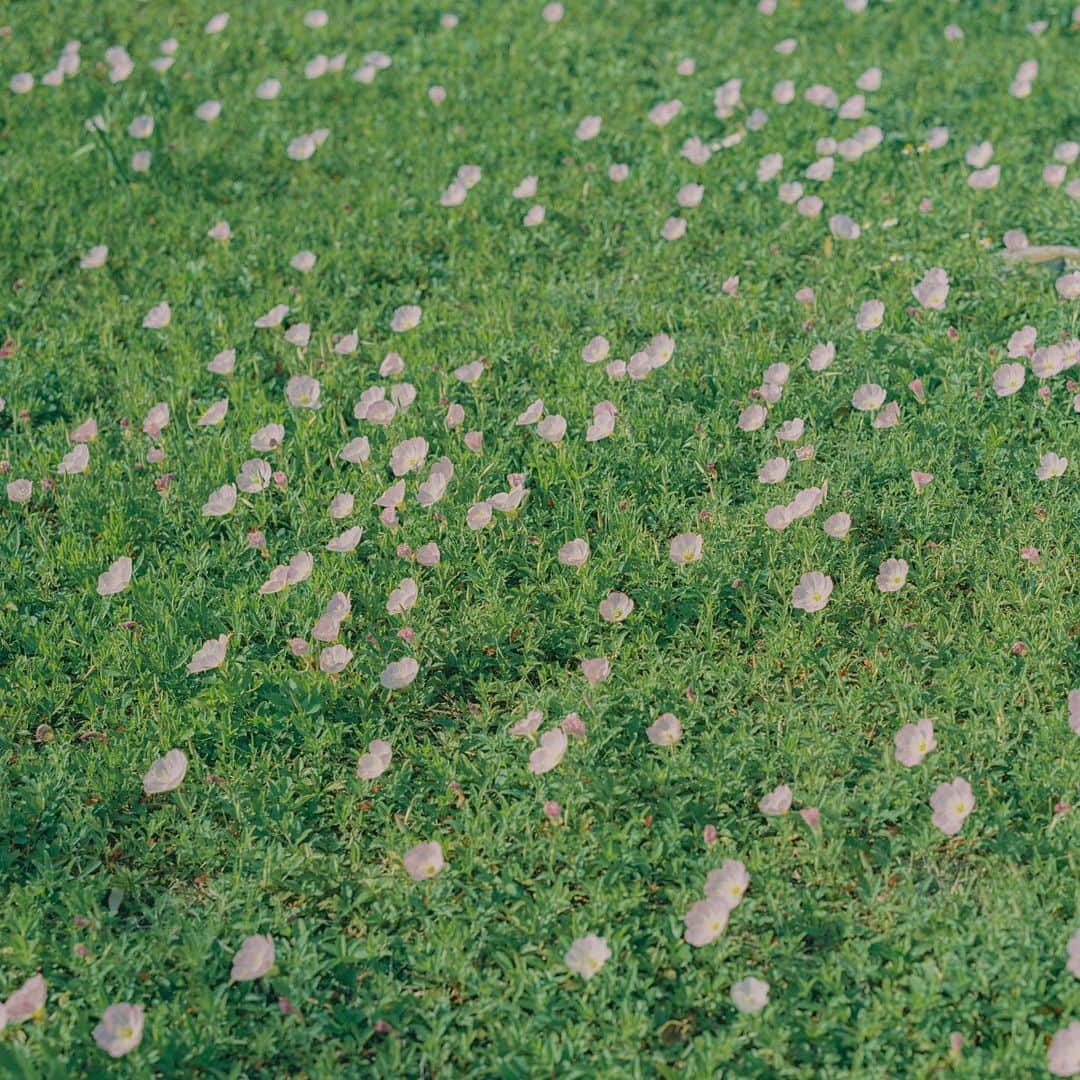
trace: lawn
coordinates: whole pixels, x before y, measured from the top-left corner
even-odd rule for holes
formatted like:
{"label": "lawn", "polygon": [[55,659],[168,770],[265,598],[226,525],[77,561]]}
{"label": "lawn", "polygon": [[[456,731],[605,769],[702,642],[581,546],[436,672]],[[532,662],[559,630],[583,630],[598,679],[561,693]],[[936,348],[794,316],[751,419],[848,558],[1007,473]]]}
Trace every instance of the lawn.
{"label": "lawn", "polygon": [[1080,394],[1080,249],[1080,223],[1080,10],[1061,0],[724,0],[480,0],[326,1],[325,18],[282,0],[250,0],[219,19],[214,4],[12,2],[0,30],[0,744],[0,1075],[18,1077],[438,1077],[1009,1078],[1080,1074]]}

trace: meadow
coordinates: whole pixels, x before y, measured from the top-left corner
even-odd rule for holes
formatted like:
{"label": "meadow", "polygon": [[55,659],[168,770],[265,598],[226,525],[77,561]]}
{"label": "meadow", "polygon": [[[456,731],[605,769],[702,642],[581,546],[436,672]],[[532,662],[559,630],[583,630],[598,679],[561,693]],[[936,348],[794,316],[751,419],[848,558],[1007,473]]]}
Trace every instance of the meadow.
{"label": "meadow", "polygon": [[15,0],[0,17],[0,970],[0,1075],[16,1077],[1006,1078],[1080,1075],[1080,252],[1080,10],[1058,0],[563,0],[417,0],[233,5]]}

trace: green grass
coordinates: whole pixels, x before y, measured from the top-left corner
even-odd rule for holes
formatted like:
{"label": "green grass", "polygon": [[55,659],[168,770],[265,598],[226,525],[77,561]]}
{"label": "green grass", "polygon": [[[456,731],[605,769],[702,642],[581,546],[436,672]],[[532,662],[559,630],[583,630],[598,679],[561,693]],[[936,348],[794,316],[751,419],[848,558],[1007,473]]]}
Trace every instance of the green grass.
{"label": "green grass", "polygon": [[[0,1072],[12,1076],[999,1077],[1044,1076],[1048,1038],[1080,1015],[1080,982],[1065,970],[1066,942],[1078,927],[1079,814],[1053,808],[1080,800],[1080,743],[1067,724],[1066,693],[1080,683],[1077,549],[1080,424],[1064,375],[1001,400],[991,385],[1011,333],[1030,322],[1044,344],[1080,332],[1080,306],[1059,300],[1050,268],[1007,269],[993,253],[1010,227],[1042,243],[1080,243],[1079,203],[1040,179],[1055,144],[1080,132],[1077,32],[1065,3],[877,1],[857,17],[832,0],[783,1],[770,19],[746,3],[568,1],[566,19],[548,26],[537,2],[455,2],[461,25],[441,30],[438,5],[327,2],[329,27],[305,30],[301,4],[236,3],[224,35],[201,32],[216,5],[15,2],[0,47],[0,335],[13,341],[0,365],[0,457],[35,486],[28,506],[0,505],[0,997],[40,970],[50,986],[45,1014],[0,1033]],[[754,178],[762,155],[784,153],[783,179],[800,179],[821,135],[844,137],[874,122],[884,143],[822,184],[823,216],[808,221]],[[414,474],[396,532],[377,522],[390,447],[420,433],[457,468],[438,513],[416,507]],[[721,938],[700,950],[682,941],[683,916],[724,858],[743,859],[752,884]],[[350,665],[334,680],[289,652],[338,589],[351,594]],[[545,711],[545,729],[576,710],[588,728],[556,770],[537,778],[526,769],[530,745],[506,732],[531,707]],[[386,430],[355,422],[351,408],[395,348],[418,400]],[[643,382],[612,381],[578,354],[596,333],[624,360],[661,330],[676,338],[675,358]],[[775,490],[755,481],[778,422],[800,415],[817,453]],[[215,521],[199,514],[207,495],[261,455],[289,477]],[[145,1006],[142,1046],[115,1063],[90,1038],[104,1008],[117,1000]],[[885,76],[862,121],[844,121],[800,99],[813,81],[852,95],[856,76],[876,63]],[[734,422],[767,365],[784,360],[793,374],[763,430],[745,435]],[[933,789],[959,775],[972,782],[977,806],[950,840],[930,824]],[[530,493],[520,513],[471,533],[464,512],[523,471]],[[82,72],[61,87],[10,94],[11,74],[49,69],[70,37],[82,39]],[[678,156],[684,138],[722,139],[757,105],[771,114],[767,126],[698,168]],[[274,936],[276,968],[259,982],[229,985],[230,957],[254,933]],[[778,534],[764,526],[765,509],[828,479],[826,509]],[[894,732],[931,715],[940,747],[914,770],[895,763]],[[142,773],[173,746],[189,756],[188,778],[173,794],[143,797]],[[71,429],[92,414],[101,428],[86,475],[55,477]],[[606,937],[613,957],[587,984],[562,964],[571,941],[590,932]],[[848,403],[871,380],[902,405],[900,426],[880,432]],[[818,838],[794,814],[767,820],[756,803],[780,782],[822,813]],[[274,597],[257,594],[271,567],[303,549],[316,555],[312,579]],[[304,355],[252,321],[281,301],[314,330]],[[570,424],[557,448],[512,421],[538,395]],[[952,279],[946,311],[908,313],[912,286],[934,265]],[[791,609],[791,588],[811,569],[835,579],[830,605],[812,616]],[[964,150],[987,138],[1003,173],[997,190],[971,191]],[[418,885],[401,868],[401,853],[427,839],[442,843],[446,869]],[[420,584],[409,646],[384,600],[410,572]],[[148,465],[141,418],[159,400],[172,406],[160,465]],[[374,737],[391,741],[395,759],[378,782],[355,779],[356,760]],[[737,1014],[728,990],[749,974],[772,984],[764,1013]],[[184,667],[204,639],[231,633],[226,666],[194,677]],[[314,413],[288,407],[283,386],[297,372],[319,378],[324,406]],[[533,172],[548,219],[528,230],[510,188]],[[465,162],[484,169],[463,207],[443,209],[438,195]],[[741,75],[745,108],[728,122],[713,118],[712,89]],[[378,672],[405,654],[421,663],[412,687],[387,696]],[[130,588],[105,600],[96,577],[124,553],[135,561]],[[593,404],[609,398],[620,412],[612,438],[584,444]],[[667,543],[684,530],[704,535],[704,560],[677,569]],[[652,747],[644,729],[671,710],[686,731],[676,748]],[[902,593],[878,593],[877,565],[895,555],[912,567]],[[331,136],[309,162],[287,160],[288,141],[321,125]],[[101,58],[114,43],[128,47],[137,71],[114,87]],[[637,603],[627,623],[603,624],[596,606],[613,589]],[[307,59],[348,49],[346,73],[304,80]],[[268,421],[286,425],[282,449],[257,456],[247,439]],[[1033,57],[1042,68],[1028,99],[1007,95],[1016,65]],[[865,225],[858,242],[828,241],[827,218],[842,211]],[[394,59],[369,87],[349,75],[374,48]],[[612,659],[612,679],[590,690],[577,667],[589,655]],[[580,571],[558,565],[558,548],[586,536],[593,556]],[[353,555],[326,553],[325,541],[352,523],[366,530]],[[391,335],[390,313],[409,302],[424,306],[419,329]],[[1034,468],[1048,450],[1072,459],[1066,476],[1042,484]],[[162,77],[147,66],[166,36],[181,39],[175,67]],[[338,461],[338,449],[360,433],[372,438],[366,467]],[[885,301],[884,328],[856,332],[859,303]],[[837,362],[813,375],[804,358],[824,339],[837,342]],[[422,570],[395,551],[439,544],[442,564]],[[140,329],[146,310],[166,298],[174,315],[166,331]],[[826,537],[822,517],[844,509],[854,521],[847,541]],[[678,212],[674,194],[691,180],[706,185],[701,207]],[[227,346],[238,350],[234,376],[211,376],[205,364]],[[339,490],[356,494],[355,514],[335,524],[326,509]],[[645,114],[675,96],[685,109],[661,130]],[[470,388],[450,372],[483,355],[490,369]],[[207,405],[229,396],[222,428],[194,427]],[[111,249],[104,269],[80,271],[79,256],[95,243]],[[784,108],[769,99],[777,79],[794,78],[800,97]],[[676,211],[690,222],[684,239],[665,243],[660,227]],[[337,357],[330,338],[356,326],[360,351]],[[951,128],[944,150],[916,152],[933,124]],[[272,74],[284,82],[276,102],[256,101],[253,87]],[[140,112],[157,122],[146,144],[125,133]],[[578,120],[603,115],[598,139],[574,141]],[[288,266],[304,247],[320,257],[308,276]],[[443,426],[448,399],[467,411],[459,432]],[[192,114],[209,97],[224,103],[212,125]],[[133,150],[154,152],[149,174],[128,171]],[[223,217],[235,235],[226,246],[205,235]],[[246,545],[252,528],[265,530],[268,557]],[[105,140],[82,126],[96,112],[108,120]],[[484,431],[482,455],[464,448],[467,430]],[[632,169],[621,186],[605,176],[616,160]],[[561,802],[563,823],[545,821],[543,801]],[[916,496],[912,468],[936,478]]]}

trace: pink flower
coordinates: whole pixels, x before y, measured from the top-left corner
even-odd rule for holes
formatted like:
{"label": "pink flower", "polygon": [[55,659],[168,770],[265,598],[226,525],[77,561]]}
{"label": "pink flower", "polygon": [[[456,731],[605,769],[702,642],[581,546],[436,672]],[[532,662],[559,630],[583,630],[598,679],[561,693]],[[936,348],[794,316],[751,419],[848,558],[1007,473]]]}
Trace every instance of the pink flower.
{"label": "pink flower", "polygon": [[820,818],[820,810],[816,807],[806,807],[799,810],[799,815],[807,826],[812,831],[816,833],[821,831]]}
{"label": "pink flower", "polygon": [[970,786],[966,780],[958,777],[951,783],[943,783],[939,785],[929,803],[933,810],[933,824],[947,835],[953,835],[959,832],[965,820],[972,810],[975,800]]}
{"label": "pink flower", "polygon": [[861,228],[855,221],[845,214],[836,214],[829,219],[829,228],[832,235],[844,240],[857,240],[861,234]]}
{"label": "pink flower", "polygon": [[663,746],[671,746],[678,742],[682,736],[681,724],[675,715],[671,713],[663,713],[654,723],[648,727],[646,733],[651,744]]}
{"label": "pink flower", "polygon": [[767,411],[761,405],[753,404],[742,411],[738,419],[738,427],[745,432],[750,432],[758,430],[763,426],[767,417]]}
{"label": "pink flower", "polygon": [[1055,284],[1056,290],[1063,299],[1075,299],[1080,297],[1080,272],[1072,272],[1058,277]]}
{"label": "pink flower", "polygon": [[105,1010],[99,1023],[93,1030],[93,1037],[98,1046],[113,1058],[120,1058],[138,1046],[143,1038],[144,1016],[142,1007],[124,1002],[111,1005]]}
{"label": "pink flower", "polygon": [[441,846],[437,841],[417,844],[403,855],[403,865],[412,880],[419,882],[435,876],[443,869],[445,862]]}
{"label": "pink flower", "polygon": [[612,590],[599,605],[599,614],[604,621],[615,623],[625,621],[633,611],[635,606],[634,601],[624,593]]}
{"label": "pink flower", "polygon": [[780,785],[761,799],[758,806],[762,814],[768,817],[777,816],[782,816],[788,812],[791,806],[793,795],[792,789],[787,785]]}
{"label": "pink flower", "polygon": [[419,325],[422,315],[422,308],[417,305],[405,305],[394,310],[391,321],[391,330],[397,333],[402,333],[412,329]]}
{"label": "pink flower", "polygon": [[602,124],[602,120],[601,116],[591,115],[583,118],[576,129],[575,136],[579,141],[587,141],[593,139],[599,134]]}
{"label": "pink flower", "polygon": [[883,321],[885,308],[883,302],[876,300],[871,300],[863,303],[860,308],[856,318],[856,326],[858,330],[865,332],[880,327]]}
{"label": "pink flower", "polygon": [[1080,689],[1074,689],[1069,692],[1068,698],[1069,718],[1070,728],[1080,736]]}
{"label": "pink flower", "polygon": [[885,403],[886,391],[876,383],[869,383],[861,386],[855,391],[852,397],[852,406],[858,411],[876,411]]}
{"label": "pink flower", "polygon": [[677,217],[671,217],[666,220],[661,232],[662,237],[666,240],[673,241],[681,238],[686,232],[687,224],[685,220]]}
{"label": "pink flower", "polygon": [[421,566],[430,568],[439,564],[441,558],[441,554],[437,544],[432,542],[423,545],[416,551],[416,560]]}
{"label": "pink flower", "polygon": [[729,909],[728,905],[718,898],[707,898],[694,904],[683,919],[686,927],[684,938],[693,947],[702,947],[709,944],[725,930],[728,921]]}
{"label": "pink flower", "polygon": [[755,1014],[761,1012],[768,1003],[769,984],[765,981],[750,977],[733,985],[730,992],[732,1001],[740,1013]]}
{"label": "pink flower", "polygon": [[145,794],[151,795],[169,792],[177,788],[183,780],[187,772],[188,762],[183,752],[178,749],[172,749],[161,758],[155,760],[143,778],[143,789]]}
{"label": "pink flower", "polygon": [[349,663],[353,656],[353,652],[345,646],[339,644],[328,647],[322,650],[319,656],[319,668],[323,673],[331,675],[339,674]]}
{"label": "pink flower", "polygon": [[1080,1073],[1080,1019],[1055,1033],[1049,1045],[1047,1061],[1049,1070],[1052,1075],[1063,1077],[1071,1077]]}
{"label": "pink flower", "polygon": [[1068,971],[1079,979],[1080,977],[1080,930],[1077,930],[1068,941],[1067,945],[1068,961],[1066,966]]}
{"label": "pink flower", "polygon": [[827,604],[833,588],[833,580],[819,571],[802,574],[798,585],[793,589],[791,602],[793,607],[811,613],[823,609]]}
{"label": "pink flower", "polygon": [[559,443],[565,435],[567,427],[567,421],[561,415],[551,415],[543,418],[536,426],[535,431],[542,439],[551,443]]}
{"label": "pink flower", "polygon": [[604,938],[591,934],[574,941],[564,958],[566,966],[587,981],[597,974],[611,956],[611,952]]}
{"label": "pink flower", "polygon": [[286,395],[288,403],[296,407],[315,409],[319,408],[320,385],[318,380],[306,375],[294,375],[288,382],[286,389]]}
{"label": "pink flower", "polygon": [[1043,455],[1040,460],[1040,464],[1036,470],[1037,478],[1044,481],[1062,476],[1066,472],[1068,465],[1068,459],[1051,452]]}
{"label": "pink flower", "polygon": [[420,436],[403,441],[393,448],[390,458],[390,469],[395,477],[401,477],[415,470],[423,467],[429,447],[428,441]]}
{"label": "pink flower", "polygon": [[237,497],[237,488],[232,484],[225,484],[211,494],[202,508],[202,516],[217,517],[224,516],[231,512],[235,505]]}
{"label": "pink flower", "polygon": [[1026,370],[1023,364],[1017,363],[1006,363],[1001,365],[995,370],[993,378],[995,391],[998,397],[1006,397],[1015,394],[1023,387],[1026,376]]}
{"label": "pink flower", "polygon": [[163,302],[149,309],[142,323],[143,328],[152,329],[161,329],[167,327],[171,321],[171,307],[167,302]]}
{"label": "pink flower", "polygon": [[757,478],[761,484],[774,484],[781,483],[787,476],[790,466],[788,459],[780,457],[767,460],[758,471]]}
{"label": "pink flower", "polygon": [[839,512],[832,515],[824,521],[823,526],[824,532],[831,537],[838,539],[842,539],[846,537],[851,527],[851,516],[844,512]]}
{"label": "pink flower", "polygon": [[275,961],[275,948],[272,938],[267,935],[252,935],[245,938],[240,949],[236,952],[233,958],[230,976],[231,982],[253,981],[268,973]]}
{"label": "pink flower", "polygon": [[8,1023],[17,1024],[31,1018],[44,1009],[47,996],[47,986],[42,974],[35,974],[24,981],[8,998],[2,1006]]}
{"label": "pink flower", "polygon": [[562,760],[567,750],[568,742],[566,733],[558,728],[552,728],[545,732],[540,738],[538,747],[530,755],[528,767],[529,771],[537,775],[542,775],[554,769]]}
{"label": "pink flower", "polygon": [[123,556],[114,561],[105,572],[98,576],[97,593],[102,596],[114,595],[126,589],[130,583],[132,572],[132,561],[129,557]]}
{"label": "pink flower", "polygon": [[196,652],[187,666],[188,673],[197,674],[219,667],[224,662],[229,638],[229,634],[221,634],[218,638],[207,640]]}
{"label": "pink flower", "polygon": [[943,310],[949,290],[949,282],[948,275],[942,267],[935,267],[926,273],[921,281],[912,289],[912,293],[916,300],[924,307],[935,310]]}
{"label": "pink flower", "polygon": [[703,538],[697,533],[682,533],[673,538],[670,544],[669,555],[672,562],[678,565],[682,565],[701,560],[703,552]]}
{"label": "pink flower", "polygon": [[720,868],[712,870],[707,877],[704,891],[706,898],[715,899],[726,905],[730,910],[738,906],[749,885],[750,877],[744,865],[740,860],[727,859]]}
{"label": "pink flower", "polygon": [[386,689],[392,691],[402,689],[410,685],[415,679],[419,670],[418,662],[413,657],[405,657],[398,661],[388,664],[380,675],[380,684]]}
{"label": "pink flower", "polygon": [[368,750],[359,759],[355,775],[362,780],[374,780],[383,774],[390,765],[392,757],[392,749],[390,743],[383,740],[375,740],[369,741]]}
{"label": "pink flower", "polygon": [[988,168],[974,171],[968,176],[968,185],[975,190],[988,190],[996,187],[1000,177],[1000,165],[994,165]]}
{"label": "pink flower", "polygon": [[1037,331],[1035,327],[1027,325],[1011,335],[1007,345],[1008,355],[1013,359],[1032,355],[1037,337]]}
{"label": "pink flower", "polygon": [[6,493],[9,500],[14,503],[19,504],[25,504],[31,500],[33,487],[31,480],[21,478],[8,483],[6,487]]}
{"label": "pink flower", "polygon": [[788,527],[794,519],[788,506],[784,505],[776,505],[767,510],[764,517],[765,523],[769,528],[778,531],[782,531]]}
{"label": "pink flower", "polygon": [[815,345],[811,351],[808,363],[809,368],[813,371],[818,372],[825,370],[831,365],[835,357],[835,344],[831,341]]}
{"label": "pink flower", "polygon": [[776,433],[776,437],[778,441],[794,442],[799,440],[802,436],[805,429],[805,421],[801,418],[794,418],[781,424]]}
{"label": "pink flower", "polygon": [[559,562],[565,566],[578,567],[583,566],[590,556],[590,549],[587,541],[580,539],[574,539],[563,545],[560,549],[558,555]]}
{"label": "pink flower", "polygon": [[543,805],[543,810],[545,817],[552,821],[558,821],[562,815],[562,809],[558,801],[545,801]]}
{"label": "pink flower", "polygon": [[915,724],[907,723],[898,731],[895,737],[896,759],[899,763],[910,768],[919,765],[927,754],[937,748],[932,722],[929,718],[922,718]]}
{"label": "pink flower", "polygon": [[917,493],[925,489],[934,479],[933,474],[914,470],[910,474],[914,486]]}
{"label": "pink flower", "polygon": [[877,588],[884,593],[898,592],[906,582],[909,567],[906,561],[902,559],[890,558],[881,563],[876,580]]}
{"label": "pink flower", "polygon": [[561,726],[561,730],[567,735],[576,738],[585,738],[586,734],[586,727],[579,714],[575,712],[571,712],[564,717]]}
{"label": "pink flower", "polygon": [[610,677],[611,669],[610,661],[605,658],[590,658],[582,660],[580,665],[583,676],[590,685],[594,686],[606,681]]}
{"label": "pink flower", "polygon": [[1020,556],[1023,560],[1033,564],[1038,564],[1040,560],[1040,553],[1036,547],[1023,547],[1020,552]]}

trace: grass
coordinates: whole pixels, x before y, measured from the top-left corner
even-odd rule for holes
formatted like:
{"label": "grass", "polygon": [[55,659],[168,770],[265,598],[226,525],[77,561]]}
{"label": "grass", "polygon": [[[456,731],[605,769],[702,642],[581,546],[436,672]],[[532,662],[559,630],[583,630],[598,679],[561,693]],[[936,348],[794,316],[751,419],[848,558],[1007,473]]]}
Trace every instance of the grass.
{"label": "grass", "polygon": [[[1006,269],[992,253],[1009,227],[1036,243],[1077,243],[1078,203],[1040,179],[1055,143],[1078,136],[1076,34],[1065,4],[875,2],[860,16],[824,0],[784,3],[771,19],[747,4],[572,2],[561,24],[543,22],[538,3],[456,3],[460,26],[442,30],[437,5],[330,2],[328,28],[308,31],[291,4],[236,4],[224,35],[202,34],[213,7],[101,2],[93,10],[19,0],[0,44],[3,76],[51,68],[68,38],[82,39],[82,72],[61,87],[0,94],[2,329],[0,456],[35,485],[31,503],[0,507],[0,885],[0,995],[40,970],[50,987],[44,1015],[0,1033],[0,1070],[13,1076],[1010,1077],[1044,1075],[1050,1036],[1080,1016],[1080,982],[1065,971],[1065,944],[1078,923],[1078,812],[1080,757],[1064,704],[1080,668],[1076,551],[1080,423],[1063,376],[1000,400],[991,385],[1011,333],[1030,322],[1043,345],[1080,329],[1047,268]],[[805,220],[754,177],[761,156],[782,151],[789,181],[814,160],[819,136],[845,137],[867,122],[882,127],[883,144],[821,185],[823,217]],[[415,506],[415,477],[395,532],[376,519],[391,446],[421,433],[457,470],[436,512]],[[682,941],[683,916],[724,858],[744,860],[752,883],[721,938],[700,950]],[[335,679],[290,652],[338,589],[352,595],[351,664]],[[678,156],[685,137],[722,138],[746,118],[714,119],[711,90],[733,75],[770,122],[698,168]],[[417,401],[386,430],[355,422],[351,409],[391,348],[401,352]],[[531,775],[526,744],[506,732],[532,707],[552,725],[574,710],[588,727],[553,773]],[[662,330],[676,339],[674,359],[643,382],[611,381],[578,352],[597,333],[624,359]],[[763,525],[764,510],[827,478],[827,509],[852,515],[846,542],[824,535],[819,514],[776,534]],[[816,453],[774,491],[755,481],[779,421],[801,415]],[[202,502],[255,455],[288,476],[219,520],[201,517]],[[115,1064],[90,1039],[104,1007],[120,1000],[146,1008],[142,1046]],[[801,102],[806,85],[825,81],[845,99],[873,63],[885,78],[855,123]],[[735,420],[767,365],[783,360],[792,378],[761,432],[739,432]],[[930,795],[955,775],[972,782],[976,810],[951,840],[930,825]],[[474,534],[464,512],[522,471],[530,492],[521,512]],[[229,985],[230,957],[254,933],[275,938],[276,967],[258,982]],[[848,406],[854,388],[871,380],[901,404],[900,426],[881,432]],[[931,715],[940,747],[914,770],[893,760],[895,730]],[[792,815],[765,819],[756,802],[781,782],[822,813],[820,837]],[[171,747],[189,756],[188,777],[175,793],[145,798],[140,777]],[[86,475],[54,476],[71,429],[92,414],[100,427]],[[312,579],[274,597],[257,595],[270,568],[302,549],[316,554]],[[279,301],[314,328],[304,353],[251,322]],[[613,956],[587,984],[562,964],[574,938],[601,934]],[[512,421],[538,395],[570,424],[558,448]],[[830,605],[812,616],[791,609],[790,590],[811,569],[835,579]],[[1003,173],[997,190],[971,191],[963,151],[986,138]],[[946,311],[909,311],[912,287],[932,265],[950,274]],[[401,869],[402,852],[437,838],[447,867],[419,885]],[[659,238],[681,184],[706,185],[681,241]],[[384,600],[407,574],[420,583],[409,646]],[[770,1005],[757,1016],[736,1013],[728,989],[749,974],[771,983]],[[141,418],[159,400],[171,405],[161,464],[148,464]],[[374,737],[392,742],[394,762],[376,782],[354,778],[356,760]],[[535,172],[547,221],[527,230],[510,188]],[[226,665],[196,677],[184,667],[205,639],[231,633]],[[135,561],[131,587],[108,599],[95,594],[96,577],[123,553]],[[297,372],[322,381],[320,411],[289,408],[283,386]],[[438,195],[465,162],[484,171],[462,207],[441,208]],[[910,562],[909,585],[893,596],[875,589],[878,563],[894,555]],[[421,663],[415,684],[388,696],[378,672],[405,654]],[[613,437],[587,446],[583,431],[602,398],[620,411]],[[704,535],[704,560],[676,568],[666,547],[686,530]],[[677,747],[651,746],[644,729],[670,710],[686,730]],[[322,125],[331,135],[309,162],[288,161],[287,142]],[[602,623],[596,606],[614,588],[637,603],[625,624]],[[130,49],[135,75],[112,86],[101,57],[115,43]],[[348,49],[347,73],[304,80],[307,59]],[[284,447],[257,456],[248,438],[268,421],[286,425]],[[394,59],[369,87],[348,76],[372,48]],[[1041,64],[1030,98],[1008,96],[1013,70],[1030,57]],[[883,329],[857,333],[854,312],[871,297],[887,304]],[[589,655],[612,659],[612,679],[589,689],[577,667]],[[328,538],[352,523],[366,530],[352,556],[325,552]],[[585,536],[593,555],[580,571],[558,565],[558,548]],[[865,224],[859,241],[831,240],[826,222],[840,211]],[[1072,459],[1069,473],[1043,484],[1033,470],[1048,450]],[[341,445],[368,433],[373,457],[363,468],[337,459]],[[147,64],[168,35],[181,39],[175,67],[159,76]],[[441,564],[424,570],[395,553],[436,540]],[[677,95],[685,109],[667,128],[650,125],[647,110]],[[836,341],[837,362],[813,375],[804,359],[824,339]],[[421,303],[421,327],[391,335],[392,310]],[[356,494],[357,513],[335,525],[326,508],[339,490]],[[141,330],[143,314],[166,298],[174,315],[165,331]],[[211,376],[205,364],[224,347],[238,350],[234,376]],[[482,355],[489,370],[470,388],[450,372]],[[780,77],[796,80],[798,102],[776,107],[769,92]],[[223,427],[194,426],[208,404],[229,396]],[[105,268],[84,272],[78,258],[95,243],[111,249]],[[256,101],[253,87],[272,74],[284,83],[275,102]],[[145,145],[124,132],[141,112],[157,124]],[[944,150],[918,151],[933,124],[951,128]],[[361,349],[342,358],[330,342],[356,326]],[[597,140],[574,141],[578,120],[603,115]],[[444,427],[447,399],[466,408],[461,431]],[[320,257],[308,276],[288,264],[305,247]],[[192,116],[209,97],[224,103],[214,124]],[[205,237],[221,217],[235,234],[227,245]],[[148,174],[127,165],[141,147],[154,153]],[[104,139],[83,129],[95,112],[108,120]],[[466,430],[484,431],[482,454],[464,448]],[[613,161],[631,165],[625,184],[606,179]],[[252,528],[266,532],[266,555],[247,546]],[[674,73],[683,55],[698,61],[692,79]],[[909,471],[935,475],[916,495]]]}

